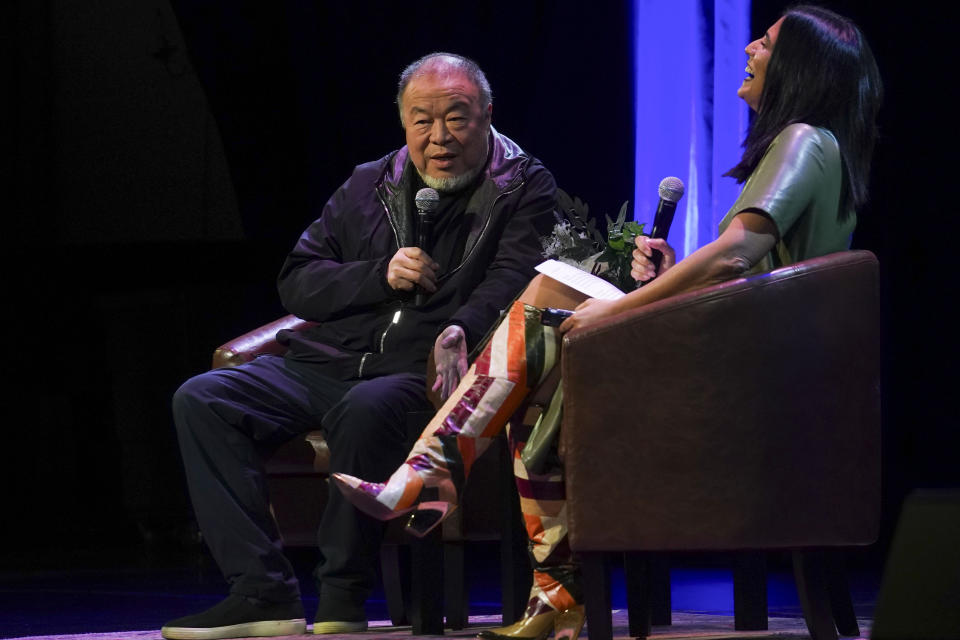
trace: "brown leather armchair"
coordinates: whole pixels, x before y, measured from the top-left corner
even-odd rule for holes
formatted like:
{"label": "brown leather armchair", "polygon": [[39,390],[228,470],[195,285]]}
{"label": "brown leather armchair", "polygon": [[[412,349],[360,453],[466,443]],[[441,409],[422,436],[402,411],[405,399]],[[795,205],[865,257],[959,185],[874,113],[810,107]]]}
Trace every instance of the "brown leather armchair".
{"label": "brown leather armchair", "polygon": [[[461,499],[461,508],[455,511],[434,534],[419,542],[402,532],[402,519],[393,521],[388,528],[381,551],[381,567],[390,618],[397,625],[411,624],[414,634],[442,634],[444,625],[461,630],[467,623],[468,608],[464,545],[468,541],[500,540],[503,617],[505,625],[519,618],[525,606],[531,575],[526,560],[526,535],[522,527],[505,439],[500,439],[477,462]],[[285,544],[291,546],[313,546],[323,509],[327,499],[330,451],[320,430],[293,439],[282,446],[265,462],[273,512]],[[257,328],[217,348],[213,356],[212,368],[236,366],[264,354],[282,355],[286,349],[274,339],[281,329],[302,330],[314,324],[291,315]],[[407,417],[407,434],[411,446],[433,415],[432,411],[410,413]],[[437,585],[443,583],[444,598],[437,598]],[[411,558],[408,562],[401,547],[408,545]],[[440,399],[428,394],[437,407]]]}
{"label": "brown leather armchair", "polygon": [[[566,465],[570,545],[583,559],[590,640],[611,638],[609,591],[604,554],[623,552],[793,550],[795,580],[809,630],[813,639],[837,638],[837,624],[828,594],[829,581],[821,550],[872,543],[877,536],[880,505],[880,342],[877,261],[870,252],[850,251],[806,261],[767,274],[736,280],[655,303],[566,336],[563,356],[564,416],[561,443]],[[631,619],[631,635],[644,635],[650,628]],[[850,628],[851,608],[841,626]]]}

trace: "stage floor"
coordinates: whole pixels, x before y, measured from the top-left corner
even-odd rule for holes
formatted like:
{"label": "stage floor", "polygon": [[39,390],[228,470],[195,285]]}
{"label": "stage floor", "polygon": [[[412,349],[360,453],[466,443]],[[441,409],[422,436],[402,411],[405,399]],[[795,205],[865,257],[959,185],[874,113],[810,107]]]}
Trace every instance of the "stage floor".
{"label": "stage floor", "polygon": [[[48,553],[32,558],[5,558],[0,574],[0,638],[57,637],[97,640],[104,638],[134,638],[141,640],[160,638],[158,629],[168,620],[210,607],[226,594],[226,584],[208,555],[193,553],[146,554],[141,548],[65,554]],[[771,557],[768,576],[769,632],[734,632],[731,572],[713,557],[689,556],[677,558],[670,573],[674,625],[654,628],[655,638],[739,638],[806,637],[805,628],[786,558]],[[499,625],[498,558],[496,544],[472,545],[469,557],[471,628],[460,632],[448,631],[446,637],[472,637],[480,627]],[[877,572],[853,569],[848,572],[856,614],[861,621],[861,634],[866,638],[879,584]],[[310,575],[317,553],[306,548],[288,550],[300,579],[308,622],[316,608],[316,588]],[[615,636],[627,637],[622,573],[612,570]],[[371,621],[388,619],[382,592],[377,590],[368,602],[367,613]],[[409,630],[381,626],[359,637],[399,637],[409,635]]]}

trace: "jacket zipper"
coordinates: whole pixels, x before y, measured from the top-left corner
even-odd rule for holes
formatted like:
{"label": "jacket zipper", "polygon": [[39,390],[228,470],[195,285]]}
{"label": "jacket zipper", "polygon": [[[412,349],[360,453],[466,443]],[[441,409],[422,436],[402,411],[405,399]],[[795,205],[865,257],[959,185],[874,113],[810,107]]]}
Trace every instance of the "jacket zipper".
{"label": "jacket zipper", "polygon": [[[476,240],[467,255],[462,258],[460,264],[454,269],[444,274],[443,279],[447,279],[459,271],[462,266],[466,263],[476,249],[481,243],[489,229],[489,224],[493,216],[487,216],[484,226]],[[499,200],[508,196],[522,187],[526,183],[525,179],[521,178],[519,182],[512,188],[507,191],[501,192],[492,202],[489,208],[489,212],[493,210]]]}
{"label": "jacket zipper", "polygon": [[398,309],[394,314],[390,322],[384,330],[381,336],[379,347],[379,354],[384,352],[385,339],[389,331],[393,326],[398,324],[401,318],[402,314],[402,309]]}
{"label": "jacket zipper", "polygon": [[[381,336],[377,353],[384,353],[385,341],[388,333],[393,326],[399,324],[402,317],[402,309],[397,309],[388,323]],[[358,369],[358,377],[362,377],[364,365],[367,358],[375,352],[365,352],[361,358]]]}
{"label": "jacket zipper", "polygon": [[[400,242],[399,233],[395,225],[380,188],[375,189],[378,198],[384,210],[388,222],[394,235],[397,246],[400,247]],[[384,343],[387,334],[392,326],[398,323],[400,318],[401,310],[397,310],[394,315],[385,328],[381,336],[379,347],[379,353],[383,353]],[[362,356],[358,368],[358,377],[362,378],[364,365],[367,359],[374,352],[365,352]]]}
{"label": "jacket zipper", "polygon": [[381,191],[381,187],[375,188],[375,190],[385,212],[389,224],[394,234],[398,249],[400,248],[400,242],[399,233],[391,215],[388,207]]}
{"label": "jacket zipper", "polygon": [[367,358],[372,353],[367,352],[362,355],[358,370],[358,377],[362,379],[363,369],[364,365]]}

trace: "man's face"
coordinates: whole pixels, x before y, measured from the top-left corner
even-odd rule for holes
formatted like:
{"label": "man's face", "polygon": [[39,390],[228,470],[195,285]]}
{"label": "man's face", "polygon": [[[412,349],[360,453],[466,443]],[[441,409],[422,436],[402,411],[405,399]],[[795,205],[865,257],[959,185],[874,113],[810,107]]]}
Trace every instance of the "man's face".
{"label": "man's face", "polygon": [[427,183],[464,185],[453,179],[470,174],[475,176],[486,162],[492,105],[482,108],[478,89],[466,75],[458,70],[440,68],[416,77],[407,85],[402,98],[402,113],[410,159]]}

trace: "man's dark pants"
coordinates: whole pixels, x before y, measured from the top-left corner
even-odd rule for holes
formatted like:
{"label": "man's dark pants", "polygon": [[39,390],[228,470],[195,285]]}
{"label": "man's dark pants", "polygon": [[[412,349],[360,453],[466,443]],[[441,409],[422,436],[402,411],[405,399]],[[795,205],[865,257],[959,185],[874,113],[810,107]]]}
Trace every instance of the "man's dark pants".
{"label": "man's dark pants", "polygon": [[[428,409],[424,375],[398,374],[369,380],[345,382],[324,374],[320,366],[272,356],[263,356],[239,367],[214,370],[188,380],[174,395],[173,410],[191,496],[200,527],[214,558],[230,584],[231,593],[276,603],[297,600],[300,591],[291,565],[284,555],[275,520],[270,512],[263,461],[282,443],[309,430],[322,429],[331,451],[330,472],[343,472],[372,481],[385,481],[405,458],[405,416],[408,411]],[[355,510],[338,491],[331,489],[318,535],[321,560],[317,570],[320,587],[319,620],[355,619],[372,587],[375,563],[384,526]]]}

